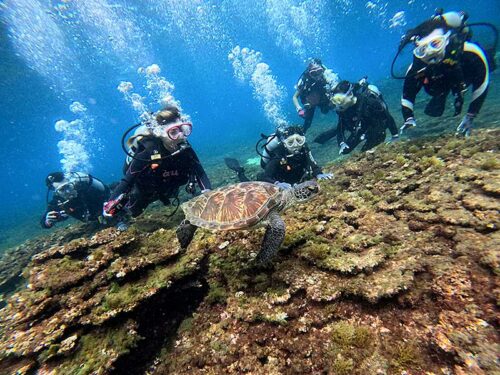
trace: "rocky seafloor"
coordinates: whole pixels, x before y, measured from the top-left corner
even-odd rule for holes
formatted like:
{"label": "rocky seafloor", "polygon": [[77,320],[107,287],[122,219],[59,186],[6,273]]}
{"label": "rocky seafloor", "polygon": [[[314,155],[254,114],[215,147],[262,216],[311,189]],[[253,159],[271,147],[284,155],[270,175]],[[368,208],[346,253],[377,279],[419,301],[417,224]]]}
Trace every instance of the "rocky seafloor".
{"label": "rocky seafloor", "polygon": [[181,251],[175,237],[175,226],[181,215],[168,219],[162,210],[148,214],[123,234],[111,228],[67,242],[56,236],[53,241],[36,242],[36,254],[22,273],[23,286],[9,296],[0,312],[0,373],[37,374],[305,374],[496,374],[500,372],[499,352],[500,254],[499,217],[500,180],[498,150],[500,130],[482,130],[468,140],[445,136],[392,144],[324,168],[336,175],[334,180],[321,182],[321,194],[312,201],[288,210],[283,216],[288,227],[285,241],[272,267],[261,269],[252,267],[264,230],[211,233],[200,229],[187,251]]}

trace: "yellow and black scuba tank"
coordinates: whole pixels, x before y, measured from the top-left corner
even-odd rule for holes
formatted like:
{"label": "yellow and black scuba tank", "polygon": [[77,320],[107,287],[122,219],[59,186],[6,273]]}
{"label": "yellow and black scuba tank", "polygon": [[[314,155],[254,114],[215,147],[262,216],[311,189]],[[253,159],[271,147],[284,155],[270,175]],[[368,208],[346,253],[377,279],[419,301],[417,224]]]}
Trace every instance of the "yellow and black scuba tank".
{"label": "yellow and black scuba tank", "polygon": [[484,48],[477,42],[474,44],[478,44],[485,53],[490,71],[494,71],[496,68],[495,56],[498,42],[498,31],[496,27],[490,23],[485,22],[467,23],[468,15],[466,12],[452,12],[442,13],[442,10],[437,10],[435,17],[442,18],[453,31],[450,37],[446,52],[446,56],[443,62],[451,64],[459,60],[463,53],[465,42],[471,42],[473,34],[472,28],[477,27],[489,27],[493,34],[493,44],[488,48]]}
{"label": "yellow and black scuba tank", "polygon": [[450,65],[455,65],[460,59],[463,53],[464,47],[464,43],[471,40],[472,36],[472,30],[465,24],[469,17],[467,13],[462,11],[458,12],[454,11],[444,13],[442,9],[438,9],[432,19],[439,19],[443,21],[451,31],[448,44],[446,48],[446,53],[443,62]]}

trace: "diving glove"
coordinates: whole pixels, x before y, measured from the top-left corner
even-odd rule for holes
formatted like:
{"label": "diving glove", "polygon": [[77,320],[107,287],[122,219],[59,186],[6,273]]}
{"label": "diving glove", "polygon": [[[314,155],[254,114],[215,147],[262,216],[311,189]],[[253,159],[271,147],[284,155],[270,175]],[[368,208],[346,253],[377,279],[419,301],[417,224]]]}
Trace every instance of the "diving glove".
{"label": "diving glove", "polygon": [[280,188],[286,190],[291,189],[292,187],[292,185],[288,183],[284,182],[276,181],[274,184]]}
{"label": "diving glove", "polygon": [[69,217],[68,216],[65,212],[66,211],[50,211],[46,214],[45,221],[45,225],[48,227],[52,227],[56,222],[65,220]]}
{"label": "diving glove", "polygon": [[458,126],[456,130],[456,135],[462,135],[466,137],[470,137],[473,126],[473,121],[475,117],[475,115],[473,114],[467,113],[464,117],[461,122]]}
{"label": "diving glove", "polygon": [[400,129],[400,134],[403,134],[404,130],[417,126],[414,117],[410,117],[406,119],[406,120]]}
{"label": "diving glove", "polygon": [[333,179],[333,174],[331,173],[321,173],[316,176],[316,178],[319,180],[328,180]]}
{"label": "diving glove", "polygon": [[342,155],[346,149],[347,150],[351,148],[345,143],[345,142],[341,142],[340,144],[339,155]]}
{"label": "diving glove", "polygon": [[125,201],[127,197],[126,193],[122,193],[115,199],[110,200],[104,203],[103,208],[103,215],[105,218],[109,218],[113,217],[121,210],[122,210],[125,205]]}

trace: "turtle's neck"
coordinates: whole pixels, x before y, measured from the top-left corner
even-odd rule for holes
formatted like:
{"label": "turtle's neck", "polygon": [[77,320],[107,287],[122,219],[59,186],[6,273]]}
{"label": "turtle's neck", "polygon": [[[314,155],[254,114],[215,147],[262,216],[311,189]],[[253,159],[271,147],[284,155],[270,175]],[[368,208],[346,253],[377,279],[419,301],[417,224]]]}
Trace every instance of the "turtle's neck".
{"label": "turtle's neck", "polygon": [[294,196],[293,189],[292,187],[291,189],[289,189],[283,190],[282,194],[281,203],[282,201],[283,210],[287,209],[289,207],[294,204],[296,200]]}

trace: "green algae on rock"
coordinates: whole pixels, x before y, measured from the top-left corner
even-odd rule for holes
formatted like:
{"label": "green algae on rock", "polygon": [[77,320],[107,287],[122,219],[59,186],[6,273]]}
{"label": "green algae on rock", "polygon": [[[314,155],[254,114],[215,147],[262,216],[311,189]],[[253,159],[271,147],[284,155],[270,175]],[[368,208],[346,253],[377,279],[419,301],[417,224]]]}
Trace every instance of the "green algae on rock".
{"label": "green algae on rock", "polygon": [[[125,234],[109,229],[98,232],[95,236],[63,244],[48,244],[23,272],[29,287],[7,298],[7,306],[0,311],[0,367],[12,373],[38,370],[47,373],[120,373],[124,368],[150,374],[246,373],[263,374],[323,373],[338,374],[493,374],[498,368],[498,308],[500,299],[499,274],[499,166],[491,159],[498,155],[498,130],[477,132],[469,141],[448,136],[389,145],[330,166],[336,180],[321,182],[322,193],[312,204],[287,212],[287,235],[274,266],[257,270],[251,262],[258,251],[260,232],[226,232],[214,234],[199,230],[187,252],[182,252],[175,240],[174,223],[164,222],[166,230],[137,225]],[[173,318],[171,314],[179,305],[181,294],[197,303]],[[155,222],[154,212],[148,222]]]}

